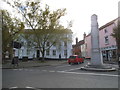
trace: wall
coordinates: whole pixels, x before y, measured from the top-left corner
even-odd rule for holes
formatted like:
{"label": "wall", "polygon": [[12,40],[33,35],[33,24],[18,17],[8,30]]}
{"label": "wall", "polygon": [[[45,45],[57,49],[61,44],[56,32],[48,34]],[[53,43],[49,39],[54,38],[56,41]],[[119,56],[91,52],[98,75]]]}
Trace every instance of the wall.
{"label": "wall", "polygon": [[[100,43],[100,48],[107,47],[114,45],[116,45],[115,37],[114,39],[111,35],[113,31],[114,24],[111,24],[111,25],[104,28],[99,31],[99,37],[100,41],[99,39]],[[109,42],[109,44],[105,44],[105,36],[108,36]],[[105,30],[106,28],[107,32],[105,34]]]}
{"label": "wall", "polygon": [[[110,50],[108,51],[112,50],[110,51],[114,50],[114,52],[116,48],[116,44],[115,37],[114,39],[111,35],[113,31],[113,29],[115,25],[116,21],[114,20],[102,26],[102,29],[100,26],[99,31],[99,38],[100,48],[101,52],[105,50]],[[90,34],[86,36],[85,41],[85,45],[87,45],[86,48],[86,57],[85,55],[86,58],[91,57],[91,35]],[[105,37],[108,36],[109,42],[107,45],[105,42]],[[105,34],[105,30],[106,28],[107,32]]]}
{"label": "wall", "polygon": [[[55,58],[53,59],[59,58],[60,53],[61,54],[61,58],[67,58],[71,55],[72,55],[72,39],[71,35],[68,35],[68,36],[71,40],[71,41],[67,41],[67,46],[64,46],[64,42],[63,41],[59,41],[61,42],[61,49],[60,50],[58,49],[59,45],[53,46],[50,48],[50,52],[49,55],[46,55],[46,51],[45,54],[45,58]],[[21,47],[21,49],[15,49],[15,56],[18,56],[21,60],[22,58],[22,57],[26,56],[31,59],[34,57],[37,57],[37,52],[38,48],[34,48],[34,45],[29,51],[28,53],[28,51],[27,44],[25,40],[23,39],[21,40],[24,42],[24,46]],[[64,54],[64,50],[67,50],[67,56],[65,55]],[[56,50],[56,55],[53,55],[53,50]],[[39,54],[41,58],[42,56],[41,52],[40,54]]]}
{"label": "wall", "polygon": [[86,36],[85,40],[86,52],[86,56],[84,57],[89,58],[91,57],[91,35],[90,34]]}

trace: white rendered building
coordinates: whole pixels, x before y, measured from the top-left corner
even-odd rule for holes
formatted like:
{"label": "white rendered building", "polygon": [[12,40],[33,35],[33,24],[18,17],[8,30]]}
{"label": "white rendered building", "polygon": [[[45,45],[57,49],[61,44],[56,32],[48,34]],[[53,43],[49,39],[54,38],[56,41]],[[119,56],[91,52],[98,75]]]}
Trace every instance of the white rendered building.
{"label": "white rendered building", "polygon": [[[54,59],[59,59],[61,55],[61,59],[65,59],[69,57],[71,54],[72,56],[72,34],[70,34],[66,36],[70,38],[68,39],[71,39],[71,41],[62,41],[62,39],[59,43],[59,45],[52,45],[52,47],[48,50],[45,51],[45,58]],[[19,58],[20,59],[22,59],[24,57],[28,57],[28,59],[39,58],[43,57],[42,56],[42,55],[39,49],[34,47],[34,46],[30,48],[27,47],[27,41],[25,39],[21,39],[21,41],[18,41],[21,43],[22,41],[23,46],[19,49],[15,49],[14,47],[15,52],[15,56]],[[51,44],[50,41],[49,44]]]}

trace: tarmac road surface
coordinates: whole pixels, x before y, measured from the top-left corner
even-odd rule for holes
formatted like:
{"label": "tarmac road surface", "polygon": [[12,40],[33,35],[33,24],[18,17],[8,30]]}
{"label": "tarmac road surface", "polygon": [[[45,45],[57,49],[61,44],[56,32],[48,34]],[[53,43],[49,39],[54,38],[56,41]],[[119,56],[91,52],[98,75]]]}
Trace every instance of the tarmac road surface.
{"label": "tarmac road surface", "polygon": [[53,66],[35,67],[28,68],[10,69],[3,69],[3,88],[23,88],[27,87],[42,88],[118,88],[118,71],[107,72],[103,72],[87,71],[80,70],[80,67],[82,67],[88,63],[89,63],[89,61],[85,61],[85,63],[77,65],[71,65],[64,63],[66,64],[57,65]]}

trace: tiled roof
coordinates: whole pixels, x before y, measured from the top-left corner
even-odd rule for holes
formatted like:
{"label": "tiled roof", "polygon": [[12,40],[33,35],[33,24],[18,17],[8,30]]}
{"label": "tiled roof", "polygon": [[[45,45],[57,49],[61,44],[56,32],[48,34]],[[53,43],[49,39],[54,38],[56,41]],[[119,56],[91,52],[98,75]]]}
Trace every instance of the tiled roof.
{"label": "tiled roof", "polygon": [[[101,30],[113,24],[114,24],[114,23],[119,17],[107,23],[99,28],[99,30]],[[90,32],[86,37],[90,36],[91,34]]]}
{"label": "tiled roof", "polygon": [[77,47],[84,44],[84,40],[79,41],[77,44],[72,45],[73,49],[75,47]]}
{"label": "tiled roof", "polygon": [[114,24],[114,22],[119,18],[117,18],[113,20],[100,27],[99,30],[105,29],[104,28],[109,26],[113,24]]}

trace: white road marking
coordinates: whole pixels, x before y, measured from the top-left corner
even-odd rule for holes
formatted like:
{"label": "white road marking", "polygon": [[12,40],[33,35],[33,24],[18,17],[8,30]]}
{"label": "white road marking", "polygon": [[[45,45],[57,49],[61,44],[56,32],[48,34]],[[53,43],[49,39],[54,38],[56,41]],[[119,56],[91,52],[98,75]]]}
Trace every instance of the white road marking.
{"label": "white road marking", "polygon": [[29,71],[33,71],[31,68]]}
{"label": "white road marking", "polygon": [[15,70],[19,70],[17,69],[12,69]]}
{"label": "white road marking", "polygon": [[46,72],[48,70],[41,70]]}
{"label": "white road marking", "polygon": [[32,89],[34,87],[27,86],[24,88],[31,88]]}
{"label": "white road marking", "polygon": [[20,71],[24,69],[19,69]]}
{"label": "white road marking", "polygon": [[63,70],[66,72],[67,71],[77,70],[81,68],[80,67],[78,68],[71,69],[67,70]]}
{"label": "white road marking", "polygon": [[61,73],[74,74],[86,75],[90,75],[101,76],[107,76],[114,77],[118,77],[119,75],[106,74],[102,74],[90,73],[84,73],[72,72],[59,71],[56,72]]}
{"label": "white road marking", "polygon": [[8,88],[10,89],[19,88],[16,86],[12,87]]}
{"label": "white road marking", "polygon": [[[48,70],[40,70],[45,72],[49,71],[47,72],[55,72],[62,73],[73,74],[86,75],[92,75],[99,76],[103,76],[116,77],[120,76],[120,75],[107,74],[103,74],[91,73],[84,73],[74,72],[70,72],[68,71],[77,70],[81,68],[79,67],[80,68],[75,68],[67,70],[62,70],[64,71],[60,70],[62,71],[56,71],[50,70],[52,71]],[[14,69],[12,70],[17,70],[21,71],[22,70],[28,71],[32,71],[34,70],[22,69]],[[67,65],[63,66],[57,66],[59,67],[63,67],[70,66],[72,65]],[[11,87],[14,88],[18,88],[16,87]]]}
{"label": "white road marking", "polygon": [[62,73],[66,71],[64,71],[57,71],[55,72]]}

